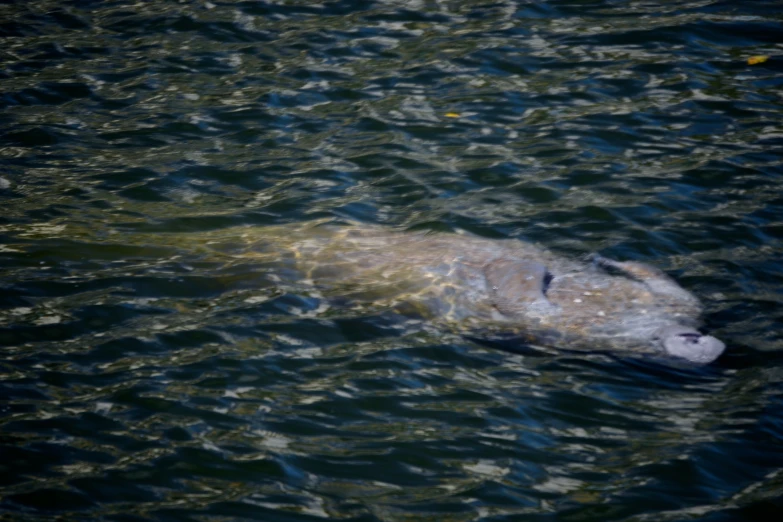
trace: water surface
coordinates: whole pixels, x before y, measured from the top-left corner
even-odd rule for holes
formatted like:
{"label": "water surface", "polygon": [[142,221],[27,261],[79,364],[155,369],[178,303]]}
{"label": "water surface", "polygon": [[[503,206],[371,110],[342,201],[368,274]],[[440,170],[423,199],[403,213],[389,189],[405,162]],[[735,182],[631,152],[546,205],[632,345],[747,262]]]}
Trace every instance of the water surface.
{"label": "water surface", "polygon": [[[489,1],[227,1],[88,2],[35,0],[0,5],[0,199],[0,444],[0,511],[5,519],[139,521],[253,520],[454,521],[761,520],[783,508],[783,370],[782,303],[783,17],[779,2],[566,0],[545,2]],[[496,350],[432,328],[408,328],[378,313],[327,305],[287,288],[258,283],[260,267],[215,256],[187,238],[210,237],[238,226],[287,225],[317,219],[369,223],[401,230],[432,230],[538,242],[568,256],[592,252],[653,263],[674,276],[707,304],[706,328],[729,345],[726,354],[709,367],[682,369],[609,355]],[[754,54],[772,57],[762,64],[746,64]]]}

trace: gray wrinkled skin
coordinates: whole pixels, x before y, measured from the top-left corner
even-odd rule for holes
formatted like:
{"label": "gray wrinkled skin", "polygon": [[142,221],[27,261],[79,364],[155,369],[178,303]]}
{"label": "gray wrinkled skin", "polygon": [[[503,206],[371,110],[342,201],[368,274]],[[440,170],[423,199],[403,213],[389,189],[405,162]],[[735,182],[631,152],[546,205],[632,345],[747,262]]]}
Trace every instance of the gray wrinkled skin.
{"label": "gray wrinkled skin", "polygon": [[569,260],[533,245],[513,240],[492,240],[457,234],[398,233],[371,226],[340,226],[316,223],[298,227],[270,227],[246,230],[241,239],[247,246],[241,255],[279,265],[288,278],[300,278],[327,296],[360,305],[384,306],[421,317],[454,331],[488,339],[518,338],[523,342],[573,350],[607,350],[653,354],[701,364],[712,362],[726,347],[720,340],[696,331],[702,309],[699,301],[656,268],[638,263],[620,263],[596,255],[590,262]]}

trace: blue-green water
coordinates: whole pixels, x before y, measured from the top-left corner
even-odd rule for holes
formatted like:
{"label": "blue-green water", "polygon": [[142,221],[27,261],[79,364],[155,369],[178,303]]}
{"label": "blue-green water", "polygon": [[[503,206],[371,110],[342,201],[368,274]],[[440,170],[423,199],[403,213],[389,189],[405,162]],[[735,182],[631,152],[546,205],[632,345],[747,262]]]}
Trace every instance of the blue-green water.
{"label": "blue-green water", "polygon": [[[570,0],[539,2],[473,0],[101,2],[50,0],[0,4],[0,199],[0,519],[9,520],[202,521],[206,520],[499,521],[777,520],[783,504],[783,188],[783,5],[779,2]],[[594,252],[660,265],[705,302],[707,329],[729,345],[724,357],[704,368],[666,368],[634,358],[495,350],[431,328],[405,329],[356,309],[318,306],[311,298],[257,283],[257,267],[212,256],[184,240],[242,225],[292,224],[322,218],[420,230],[465,231],[487,237],[531,239],[568,256]],[[762,64],[746,64],[754,54],[772,57]]]}

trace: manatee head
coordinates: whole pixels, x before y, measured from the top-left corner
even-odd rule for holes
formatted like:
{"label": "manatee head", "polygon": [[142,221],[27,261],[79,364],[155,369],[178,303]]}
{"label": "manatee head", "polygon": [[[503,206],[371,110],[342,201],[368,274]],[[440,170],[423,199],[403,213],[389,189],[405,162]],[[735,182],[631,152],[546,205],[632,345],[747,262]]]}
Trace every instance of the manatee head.
{"label": "manatee head", "polygon": [[692,328],[684,326],[671,326],[661,329],[656,336],[667,354],[698,364],[707,364],[718,358],[725,349],[725,344],[715,337],[704,335]]}

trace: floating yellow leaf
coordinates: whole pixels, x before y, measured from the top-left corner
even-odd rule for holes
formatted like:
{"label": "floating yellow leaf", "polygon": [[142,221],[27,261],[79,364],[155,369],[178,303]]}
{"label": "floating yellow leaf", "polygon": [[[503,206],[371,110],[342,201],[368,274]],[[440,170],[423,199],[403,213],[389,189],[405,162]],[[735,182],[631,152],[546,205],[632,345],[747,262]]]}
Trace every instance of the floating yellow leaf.
{"label": "floating yellow leaf", "polygon": [[459,118],[460,116],[460,114],[453,112],[449,112],[445,114],[446,117],[453,118]]}
{"label": "floating yellow leaf", "polygon": [[750,65],[754,65],[766,62],[769,58],[769,56],[763,55],[756,55],[758,56],[753,56],[749,58],[748,57],[747,63]]}

